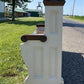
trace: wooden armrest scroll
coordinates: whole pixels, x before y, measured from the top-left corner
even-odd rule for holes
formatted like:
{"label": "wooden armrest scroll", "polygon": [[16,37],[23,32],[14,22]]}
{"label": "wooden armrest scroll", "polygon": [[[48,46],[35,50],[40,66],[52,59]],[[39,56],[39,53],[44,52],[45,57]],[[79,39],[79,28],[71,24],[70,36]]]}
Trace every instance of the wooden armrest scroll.
{"label": "wooden armrest scroll", "polygon": [[45,27],[45,25],[43,24],[38,24],[35,26],[40,27]]}
{"label": "wooden armrest scroll", "polygon": [[47,38],[44,34],[25,34],[27,35],[23,35],[21,38],[22,41],[25,42],[29,40],[41,40],[39,41],[44,42],[48,39]]}

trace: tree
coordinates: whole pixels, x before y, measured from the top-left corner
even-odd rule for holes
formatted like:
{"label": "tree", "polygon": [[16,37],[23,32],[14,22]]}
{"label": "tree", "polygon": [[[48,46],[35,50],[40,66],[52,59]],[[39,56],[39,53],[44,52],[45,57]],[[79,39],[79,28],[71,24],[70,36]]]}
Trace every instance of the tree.
{"label": "tree", "polygon": [[11,5],[12,7],[12,21],[16,20],[15,19],[15,14],[14,13],[16,5],[17,6],[21,7],[23,3],[24,4],[26,2],[32,2],[29,0],[0,0],[2,1],[10,3],[7,5]]}
{"label": "tree", "polygon": [[25,9],[23,10],[28,9],[27,6],[27,4],[23,4],[22,7],[22,9]]}

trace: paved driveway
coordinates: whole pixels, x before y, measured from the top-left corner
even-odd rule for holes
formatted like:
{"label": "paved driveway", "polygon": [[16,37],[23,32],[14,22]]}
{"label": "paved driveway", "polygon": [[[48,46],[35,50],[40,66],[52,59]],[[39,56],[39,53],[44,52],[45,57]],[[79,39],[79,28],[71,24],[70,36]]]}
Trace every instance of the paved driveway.
{"label": "paved driveway", "polygon": [[62,74],[64,79],[64,83],[67,84],[84,84],[84,24],[79,22],[71,21],[72,20],[63,19],[63,40],[62,45],[63,43],[63,50],[62,48],[63,52],[63,61],[62,70]]}

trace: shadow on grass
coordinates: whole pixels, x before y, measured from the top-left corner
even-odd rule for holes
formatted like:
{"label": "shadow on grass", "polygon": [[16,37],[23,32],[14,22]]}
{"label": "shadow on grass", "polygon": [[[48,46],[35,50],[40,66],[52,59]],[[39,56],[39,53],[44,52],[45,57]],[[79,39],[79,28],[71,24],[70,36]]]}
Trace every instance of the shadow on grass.
{"label": "shadow on grass", "polygon": [[64,79],[64,84],[84,84],[84,59],[82,55],[82,53],[66,52],[64,50],[62,54],[63,56],[63,57],[62,61],[63,59],[62,63],[63,61],[62,66],[62,75]]}
{"label": "shadow on grass", "polygon": [[0,21],[0,23],[6,23],[11,24],[22,25],[26,25],[30,26],[38,24],[44,24],[44,21],[23,21],[17,20],[13,21],[9,20],[2,20],[4,21]]}

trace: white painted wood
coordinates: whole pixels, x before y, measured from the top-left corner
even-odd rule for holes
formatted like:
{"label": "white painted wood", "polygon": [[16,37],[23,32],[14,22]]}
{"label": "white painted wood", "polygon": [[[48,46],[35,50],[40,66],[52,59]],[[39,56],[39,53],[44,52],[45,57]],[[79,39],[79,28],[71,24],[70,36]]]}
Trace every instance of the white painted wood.
{"label": "white painted wood", "polygon": [[3,13],[5,12],[5,3],[1,1],[0,2],[0,12]]}
{"label": "white painted wood", "polygon": [[61,72],[62,58],[62,19],[63,7],[61,6],[56,6],[58,7],[52,6],[46,6],[45,9],[46,9],[45,12],[46,16],[45,14],[45,34],[47,37],[47,41],[43,43],[39,41],[28,41],[22,44],[21,45],[21,51],[23,59],[26,64],[28,68],[29,73],[29,77],[27,77],[26,82],[25,84],[63,84],[63,80],[61,76]]}

